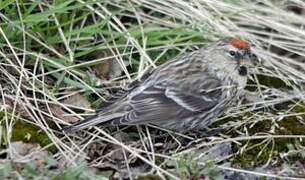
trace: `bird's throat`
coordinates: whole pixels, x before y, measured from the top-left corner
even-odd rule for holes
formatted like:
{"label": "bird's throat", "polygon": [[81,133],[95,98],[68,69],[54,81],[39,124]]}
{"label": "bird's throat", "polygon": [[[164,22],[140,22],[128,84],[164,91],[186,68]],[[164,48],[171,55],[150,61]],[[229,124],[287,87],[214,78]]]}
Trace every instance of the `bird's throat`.
{"label": "bird's throat", "polygon": [[239,75],[243,76],[247,76],[247,74],[248,72],[246,67],[241,65],[241,66],[238,67],[238,71]]}

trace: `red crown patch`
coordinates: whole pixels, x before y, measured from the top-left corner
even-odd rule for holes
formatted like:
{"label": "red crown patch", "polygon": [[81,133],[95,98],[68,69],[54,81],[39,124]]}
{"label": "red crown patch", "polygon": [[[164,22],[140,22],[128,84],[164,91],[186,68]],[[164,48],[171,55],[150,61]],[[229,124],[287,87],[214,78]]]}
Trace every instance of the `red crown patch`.
{"label": "red crown patch", "polygon": [[230,44],[235,47],[239,49],[248,49],[250,45],[249,42],[242,40],[238,38],[234,38],[230,40],[229,43]]}

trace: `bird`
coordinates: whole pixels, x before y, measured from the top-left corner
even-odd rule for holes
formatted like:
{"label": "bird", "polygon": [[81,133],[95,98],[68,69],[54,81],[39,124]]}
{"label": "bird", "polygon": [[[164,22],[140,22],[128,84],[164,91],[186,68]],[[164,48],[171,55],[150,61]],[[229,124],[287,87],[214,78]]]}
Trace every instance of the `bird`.
{"label": "bird", "polygon": [[185,53],[172,59],[157,67],[148,71],[140,78],[132,82],[126,87],[117,92],[102,108],[97,110],[95,115],[64,128],[64,132],[76,132],[94,126],[144,125],[149,124],[155,125],[165,129],[181,132],[204,129],[211,124],[216,121],[218,117],[224,114],[239,98],[247,84],[248,70],[251,63],[251,51],[249,42],[238,37],[233,37],[216,41],[207,46],[194,51]]}

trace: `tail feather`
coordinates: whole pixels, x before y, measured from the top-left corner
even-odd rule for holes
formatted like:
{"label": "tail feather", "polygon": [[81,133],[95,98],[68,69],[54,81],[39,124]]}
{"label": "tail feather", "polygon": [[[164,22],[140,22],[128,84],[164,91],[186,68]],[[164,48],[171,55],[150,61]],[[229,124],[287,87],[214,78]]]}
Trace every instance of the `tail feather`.
{"label": "tail feather", "polygon": [[122,115],[114,113],[109,115],[103,116],[99,114],[97,114],[88,118],[88,119],[83,120],[69,126],[63,127],[61,130],[67,133],[71,133],[85,129],[96,125],[102,125],[108,123],[109,123],[114,119],[115,119]]}
{"label": "tail feather", "polygon": [[94,115],[84,120],[78,122],[69,126],[63,128],[62,131],[66,132],[67,133],[71,133],[88,128],[92,126],[99,125],[103,125],[112,124],[113,121],[115,125],[116,123],[115,122],[119,122],[119,119],[126,115],[125,107],[129,104],[124,103],[120,103],[120,102],[124,102],[123,100],[116,104],[113,102],[112,102],[109,104],[108,104],[101,109],[97,111],[96,115]]}

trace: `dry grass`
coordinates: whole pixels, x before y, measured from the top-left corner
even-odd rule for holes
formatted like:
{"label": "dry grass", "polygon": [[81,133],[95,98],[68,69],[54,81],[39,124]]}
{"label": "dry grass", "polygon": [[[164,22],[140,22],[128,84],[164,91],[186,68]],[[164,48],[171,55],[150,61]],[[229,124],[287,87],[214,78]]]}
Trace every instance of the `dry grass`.
{"label": "dry grass", "polygon": [[[305,133],[291,134],[279,133],[282,127],[282,122],[290,118],[297,119],[304,125],[305,40],[304,21],[305,14],[297,14],[286,9],[291,6],[305,10],[305,4],[302,0],[279,1],[265,0],[261,1],[233,0],[221,1],[207,0],[177,1],[165,0],[121,0],[100,2],[77,0],[79,1],[40,2],[30,1],[25,3],[5,1],[1,4],[4,9],[0,13],[1,22],[0,31],[1,49],[0,54],[1,82],[0,87],[1,97],[1,144],[6,144],[8,157],[13,156],[12,140],[14,124],[20,121],[37,126],[53,142],[47,146],[55,146],[57,150],[53,157],[58,160],[63,159],[68,165],[76,165],[87,157],[84,151],[98,141],[103,148],[118,149],[122,152],[121,162],[125,161],[130,178],[134,171],[128,164],[137,160],[149,166],[150,172],[157,174],[162,178],[169,177],[177,179],[183,177],[168,167],[169,162],[178,162],[183,154],[189,154],[205,146],[230,142],[241,148],[221,160],[234,160],[237,154],[241,154],[258,145],[262,147],[272,146],[267,164],[271,162],[276,139],[290,139],[300,145],[296,151],[304,150]],[[179,54],[202,46],[217,39],[229,36],[238,36],[249,40],[253,46],[253,51],[260,63],[252,71],[250,89],[261,97],[262,101],[251,104],[235,106],[220,120],[229,118],[234,121],[222,123],[222,127],[231,129],[220,135],[202,138],[165,131],[157,136],[167,137],[156,143],[155,127],[137,127],[137,141],[126,143],[126,137],[116,131],[110,131],[106,128],[97,128],[93,131],[86,131],[80,134],[64,134],[58,130],[67,123],[67,117],[82,119],[93,112],[92,108],[67,104],[63,100],[76,94],[81,94],[90,99],[91,106],[101,103],[95,99],[107,99],[110,93],[108,89],[123,85],[139,77],[149,68],[153,68],[165,60]],[[121,66],[123,76],[103,81],[97,77],[92,77],[88,70],[100,63],[114,60]],[[109,153],[105,149],[105,155],[91,162],[91,166],[107,166]],[[276,177],[280,176],[216,165],[220,168],[263,176]],[[110,51],[107,56],[90,58],[92,53]],[[64,111],[64,116],[56,116],[55,106]],[[268,126],[261,129],[255,125],[265,122]],[[279,108],[284,102],[289,102],[289,107]],[[262,139],[258,143],[248,143],[253,139]],[[126,62],[132,65],[131,70],[125,67]],[[167,143],[173,146],[160,149],[159,145],[165,147]],[[15,161],[26,161],[25,156]],[[199,166],[205,167],[206,163],[199,162]],[[297,111],[296,107],[303,109]]]}

